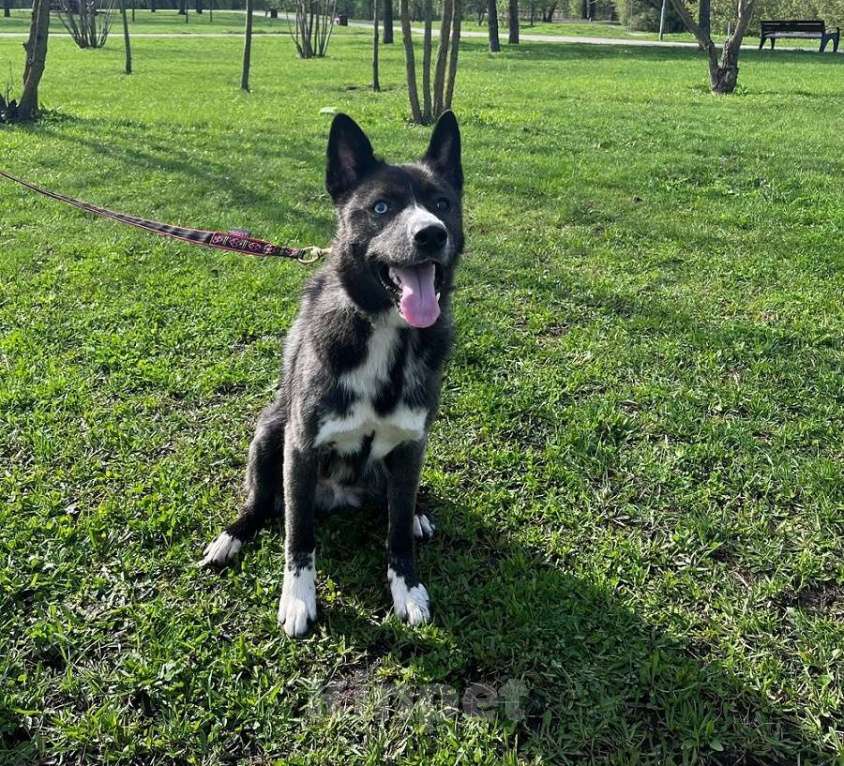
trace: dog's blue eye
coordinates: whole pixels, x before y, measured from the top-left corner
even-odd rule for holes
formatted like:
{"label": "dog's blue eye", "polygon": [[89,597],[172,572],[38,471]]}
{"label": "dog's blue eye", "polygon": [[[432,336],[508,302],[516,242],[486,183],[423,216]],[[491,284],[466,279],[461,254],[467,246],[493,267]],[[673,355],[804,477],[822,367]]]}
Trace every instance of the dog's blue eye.
{"label": "dog's blue eye", "polygon": [[447,212],[450,208],[450,202],[445,198],[439,198],[435,204],[437,211],[442,212]]}
{"label": "dog's blue eye", "polygon": [[383,215],[388,211],[389,207],[388,203],[382,200],[378,200],[373,206],[373,211],[378,215]]}

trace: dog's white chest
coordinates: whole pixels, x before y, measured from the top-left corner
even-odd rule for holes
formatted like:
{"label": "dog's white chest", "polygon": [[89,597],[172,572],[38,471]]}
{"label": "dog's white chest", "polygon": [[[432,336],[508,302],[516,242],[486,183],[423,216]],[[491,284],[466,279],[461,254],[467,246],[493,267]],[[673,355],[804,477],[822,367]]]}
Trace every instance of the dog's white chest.
{"label": "dog's white chest", "polygon": [[[328,417],[321,423],[314,443],[316,447],[331,445],[340,455],[350,455],[359,452],[367,440],[371,439],[369,458],[381,459],[401,443],[424,439],[428,411],[424,408],[410,407],[400,401],[393,410],[385,414],[376,413],[372,403],[382,386],[388,385],[397,347],[398,329],[395,324],[385,323],[374,330],[368,344],[367,356],[361,365],[340,377],[340,382],[356,399],[346,415]],[[416,361],[408,353],[402,373],[405,381],[415,373]]]}
{"label": "dog's white chest", "polygon": [[387,416],[379,416],[368,401],[363,401],[356,404],[345,417],[330,418],[324,421],[315,440],[315,446],[331,445],[340,455],[351,455],[361,451],[366,440],[371,439],[369,456],[373,459],[382,459],[401,443],[421,440],[425,434],[426,410],[413,408],[401,405]]}

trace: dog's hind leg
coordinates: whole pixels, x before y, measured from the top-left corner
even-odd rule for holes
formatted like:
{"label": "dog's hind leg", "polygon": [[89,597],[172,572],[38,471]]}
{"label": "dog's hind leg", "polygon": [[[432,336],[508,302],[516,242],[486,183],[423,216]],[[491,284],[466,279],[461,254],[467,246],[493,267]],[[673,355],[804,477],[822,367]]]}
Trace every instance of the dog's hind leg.
{"label": "dog's hind leg", "polygon": [[206,547],[199,566],[224,566],[236,555],[243,543],[252,538],[270,517],[280,512],[282,507],[282,481],[285,425],[286,417],[282,401],[278,399],[261,413],[249,450],[246,484],[247,498],[237,519],[226,527],[220,535]]}

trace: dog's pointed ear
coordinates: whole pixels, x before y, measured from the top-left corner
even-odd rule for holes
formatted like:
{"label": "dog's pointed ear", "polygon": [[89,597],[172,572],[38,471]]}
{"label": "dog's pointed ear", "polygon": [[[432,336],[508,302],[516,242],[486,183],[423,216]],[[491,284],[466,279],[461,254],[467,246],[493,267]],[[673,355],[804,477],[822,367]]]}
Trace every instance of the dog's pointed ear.
{"label": "dog's pointed ear", "polygon": [[446,111],[441,115],[434,128],[428,148],[422,160],[427,165],[438,175],[446,179],[458,193],[462,192],[463,184],[463,174],[461,160],[461,141],[459,127],[454,112]]}
{"label": "dog's pointed ear", "polygon": [[371,143],[357,123],[348,116],[342,113],[335,116],[331,126],[327,151],[326,188],[332,198],[336,202],[356,187],[361,180],[379,164],[374,155]]}

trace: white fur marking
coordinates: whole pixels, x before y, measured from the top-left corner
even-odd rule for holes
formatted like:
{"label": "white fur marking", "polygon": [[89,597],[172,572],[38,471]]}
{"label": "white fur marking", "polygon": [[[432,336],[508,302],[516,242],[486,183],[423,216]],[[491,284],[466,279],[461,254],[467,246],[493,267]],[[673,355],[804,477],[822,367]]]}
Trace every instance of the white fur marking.
{"label": "white fur marking", "polygon": [[351,391],[363,397],[370,397],[378,384],[387,382],[390,371],[390,366],[394,356],[398,331],[396,325],[388,322],[382,322],[375,325],[367,346],[367,354],[364,362],[353,370],[340,376],[340,383]]}
{"label": "white fur marking", "polygon": [[279,605],[278,616],[278,621],[289,637],[301,637],[307,632],[310,621],[316,618],[314,551],[309,556],[309,563],[297,571],[293,571],[285,568],[282,594]]}
{"label": "white fur marking", "polygon": [[[345,417],[328,418],[321,423],[314,442],[316,448],[331,443],[340,455],[354,454],[360,450],[363,439],[374,434],[370,458],[378,460],[383,458],[399,444],[424,438],[428,411],[423,408],[412,408],[400,403],[393,412],[386,416],[380,416],[373,410],[372,401],[381,386],[387,383],[395,354],[398,334],[397,325],[388,318],[375,325],[369,341],[366,358],[358,367],[340,377],[340,383],[359,398]],[[410,355],[406,363],[404,373],[406,380],[415,384],[420,374],[418,362]]]}
{"label": "white fur marking", "polygon": [[414,517],[414,535],[416,539],[430,539],[433,535],[436,528],[429,518],[426,514],[416,514]]}
{"label": "white fur marking", "polygon": [[362,504],[362,500],[359,491],[354,487],[347,486],[332,478],[320,479],[317,488],[317,504],[325,510],[331,510],[344,507],[360,508]]}
{"label": "white fur marking", "polygon": [[419,584],[408,589],[403,578],[396,573],[390,566],[387,573],[392,595],[395,615],[412,626],[420,625],[429,621],[430,617],[429,597],[425,585]]}
{"label": "white fur marking", "polygon": [[242,541],[238,538],[232,536],[224,531],[213,541],[207,545],[203,553],[204,557],[196,566],[203,567],[211,565],[218,566],[222,566],[235,556],[241,547]]}

